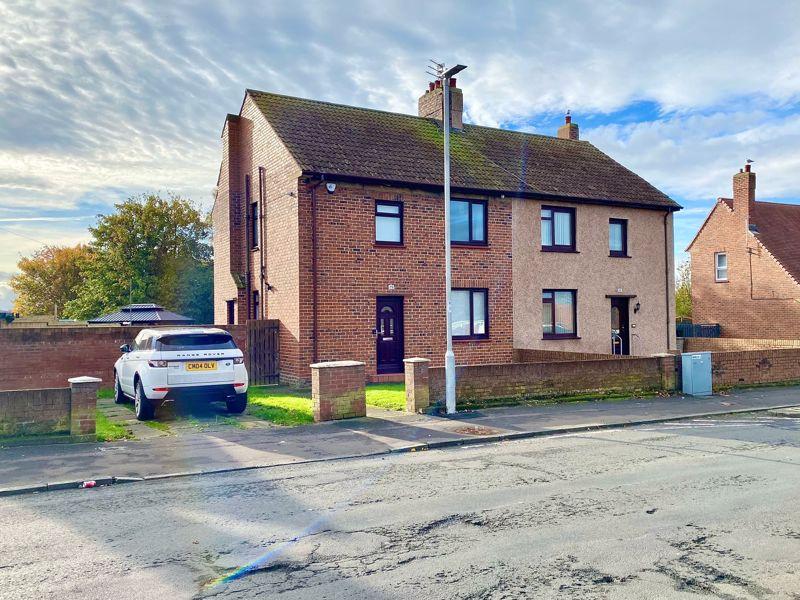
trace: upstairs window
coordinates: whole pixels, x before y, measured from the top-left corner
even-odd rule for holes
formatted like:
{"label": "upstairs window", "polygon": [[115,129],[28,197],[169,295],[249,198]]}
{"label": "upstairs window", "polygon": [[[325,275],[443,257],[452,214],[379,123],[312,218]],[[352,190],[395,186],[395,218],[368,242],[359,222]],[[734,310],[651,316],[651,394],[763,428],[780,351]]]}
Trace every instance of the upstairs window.
{"label": "upstairs window", "polygon": [[621,257],[628,257],[627,231],[627,219],[617,219],[613,218],[609,220],[609,244],[610,256]]}
{"label": "upstairs window", "polygon": [[544,289],[542,293],[542,311],[543,339],[576,338],[577,334],[576,290],[553,290]]}
{"label": "upstairs window", "polygon": [[403,240],[403,207],[401,202],[391,201],[376,201],[375,206],[375,241],[380,243],[389,244],[402,244]]}
{"label": "upstairs window", "polygon": [[487,241],[487,203],[482,200],[451,200],[450,206],[451,210],[451,244],[462,244],[485,245]]}
{"label": "upstairs window", "polygon": [[488,337],[488,322],[487,289],[453,289],[451,293],[452,313],[452,334],[454,338],[467,339],[480,339]]}
{"label": "upstairs window", "polygon": [[541,210],[541,242],[543,251],[568,252],[575,252],[575,208],[543,206]]}
{"label": "upstairs window", "polygon": [[724,282],[728,281],[728,268],[727,253],[715,253],[715,280],[718,282]]}

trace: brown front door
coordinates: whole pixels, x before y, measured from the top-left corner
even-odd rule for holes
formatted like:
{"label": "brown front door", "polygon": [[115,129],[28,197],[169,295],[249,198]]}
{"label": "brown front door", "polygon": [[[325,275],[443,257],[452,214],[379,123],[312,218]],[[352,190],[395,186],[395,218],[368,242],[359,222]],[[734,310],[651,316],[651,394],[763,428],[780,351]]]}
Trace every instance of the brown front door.
{"label": "brown front door", "polygon": [[404,342],[403,337],[403,298],[398,296],[377,297],[376,304],[376,352],[377,374],[403,372]]}
{"label": "brown front door", "polygon": [[611,345],[613,354],[622,355],[630,355],[629,315],[629,298],[617,297],[611,297]]}

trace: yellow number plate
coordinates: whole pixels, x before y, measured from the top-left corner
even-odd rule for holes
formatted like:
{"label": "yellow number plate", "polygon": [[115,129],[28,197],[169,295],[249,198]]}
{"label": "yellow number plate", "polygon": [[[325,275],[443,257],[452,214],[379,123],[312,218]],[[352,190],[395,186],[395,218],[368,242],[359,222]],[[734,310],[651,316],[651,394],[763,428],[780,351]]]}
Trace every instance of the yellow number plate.
{"label": "yellow number plate", "polygon": [[217,370],[217,361],[208,361],[204,362],[186,362],[186,371],[212,371]]}

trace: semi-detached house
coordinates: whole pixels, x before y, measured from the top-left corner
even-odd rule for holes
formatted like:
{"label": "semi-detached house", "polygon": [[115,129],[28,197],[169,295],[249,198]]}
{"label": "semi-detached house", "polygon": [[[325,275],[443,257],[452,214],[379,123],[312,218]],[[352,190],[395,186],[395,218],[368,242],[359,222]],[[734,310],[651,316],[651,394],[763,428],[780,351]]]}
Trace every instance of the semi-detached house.
{"label": "semi-detached house", "polygon": [[[445,346],[442,88],[432,83],[419,100],[418,117],[248,90],[238,115],[227,116],[222,134],[223,154],[213,215],[215,320],[219,323],[242,323],[249,319],[279,319],[281,378],[289,383],[309,379],[311,362],[352,359],[364,361],[373,380],[402,372],[404,357],[422,356],[442,365]],[[673,301],[673,213],[680,208],[673,200],[580,137],[578,127],[567,118],[556,138],[462,123],[463,91],[452,85],[452,190],[453,332],[457,364],[512,362],[515,349],[650,355],[675,348]]]}

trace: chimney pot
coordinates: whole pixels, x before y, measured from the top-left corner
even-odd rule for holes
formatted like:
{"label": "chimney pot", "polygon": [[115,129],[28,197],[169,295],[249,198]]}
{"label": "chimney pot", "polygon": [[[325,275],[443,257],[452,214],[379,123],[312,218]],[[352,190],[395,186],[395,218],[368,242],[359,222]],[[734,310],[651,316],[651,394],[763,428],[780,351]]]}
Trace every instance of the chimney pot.
{"label": "chimney pot", "polygon": [[745,172],[751,172],[751,166],[750,164],[746,164],[744,168]]}
{"label": "chimney pot", "polygon": [[450,87],[456,87],[456,82],[457,82],[456,78],[450,78]]}
{"label": "chimney pot", "polygon": [[570,124],[571,122],[571,115],[567,114],[566,116],[565,114],[565,124]]}
{"label": "chimney pot", "polygon": [[435,88],[440,88],[441,86],[441,80],[436,80],[435,84]]}
{"label": "chimney pot", "polygon": [[433,82],[429,82],[429,91],[433,91],[435,87],[435,83]]}

